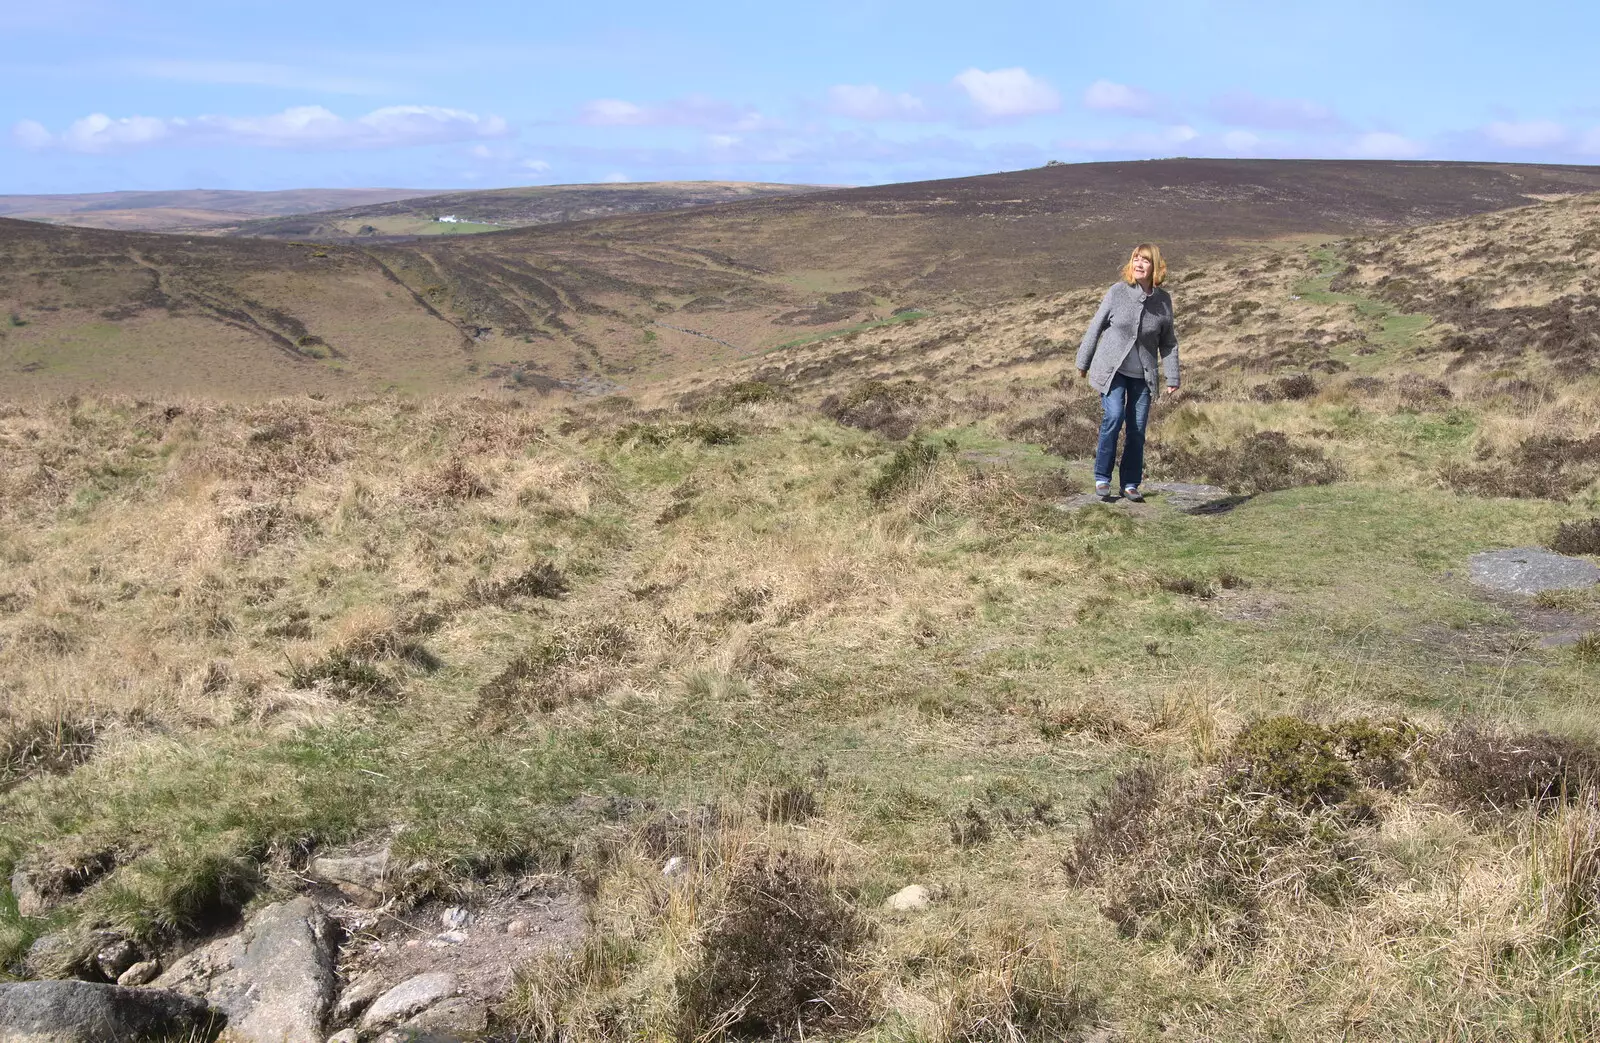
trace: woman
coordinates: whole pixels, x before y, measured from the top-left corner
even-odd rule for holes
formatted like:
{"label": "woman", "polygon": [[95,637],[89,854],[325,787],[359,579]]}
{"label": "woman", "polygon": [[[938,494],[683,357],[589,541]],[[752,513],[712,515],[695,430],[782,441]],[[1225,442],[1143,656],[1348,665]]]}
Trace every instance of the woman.
{"label": "woman", "polygon": [[1103,411],[1094,470],[1096,494],[1109,501],[1119,429],[1126,426],[1126,437],[1119,469],[1123,493],[1130,501],[1142,502],[1144,439],[1151,404],[1162,376],[1169,393],[1179,389],[1179,359],[1171,298],[1160,286],[1167,272],[1158,246],[1146,243],[1135,247],[1122,271],[1122,279],[1107,291],[1084,337],[1075,361],[1078,371],[1102,397]]}

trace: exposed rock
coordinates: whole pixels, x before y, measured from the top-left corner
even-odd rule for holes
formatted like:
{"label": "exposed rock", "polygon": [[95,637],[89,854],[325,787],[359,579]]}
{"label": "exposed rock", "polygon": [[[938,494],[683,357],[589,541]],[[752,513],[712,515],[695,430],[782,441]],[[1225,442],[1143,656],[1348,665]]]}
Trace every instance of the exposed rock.
{"label": "exposed rock", "polygon": [[368,972],[357,976],[345,987],[333,1009],[333,1019],[335,1023],[341,1023],[349,1020],[365,1009],[380,995],[386,990],[383,978],[376,973]]}
{"label": "exposed rock", "polygon": [[321,1039],[322,1024],[332,1000],[334,984],[332,927],[323,911],[308,897],[269,906],[255,915],[240,933],[186,956],[159,978],[156,984],[201,997],[228,1016],[230,1038],[251,1043],[279,1043],[283,1040]]}
{"label": "exposed rock", "polygon": [[10,882],[11,891],[15,897],[19,914],[24,917],[38,917],[44,915],[49,909],[51,904],[29,870],[19,865],[13,872]]}
{"label": "exposed rock", "polygon": [[235,960],[243,955],[245,947],[243,936],[235,934],[225,937],[193,951],[174,962],[152,982],[158,988],[171,990],[198,1000],[205,999],[214,980],[228,973]]}
{"label": "exposed rock", "polygon": [[348,898],[360,904],[375,904],[381,900],[384,879],[389,867],[389,852],[386,848],[368,855],[342,857],[326,856],[312,859],[307,874],[314,880],[335,886]]}
{"label": "exposed rock", "polygon": [[891,895],[884,903],[885,909],[895,912],[922,912],[930,906],[931,900],[928,889],[922,885],[912,884]]}
{"label": "exposed rock", "polygon": [[95,956],[95,961],[99,969],[108,980],[120,982],[121,975],[139,961],[141,954],[137,947],[127,939],[114,936],[100,946]]}
{"label": "exposed rock", "polygon": [[1141,488],[1145,495],[1160,494],[1163,503],[1181,512],[1197,514],[1220,513],[1242,501],[1243,497],[1232,496],[1227,490],[1213,485],[1183,482],[1145,482]]}
{"label": "exposed rock", "polygon": [[459,930],[467,926],[472,920],[471,914],[464,908],[458,906],[447,909],[441,916],[442,927],[447,931]]}
{"label": "exposed rock", "polygon": [[359,1043],[360,1037],[358,1031],[353,1028],[346,1028],[328,1037],[326,1043]]}
{"label": "exposed rock", "polygon": [[1216,486],[1198,483],[1149,481],[1140,486],[1144,495],[1150,502],[1138,502],[1127,499],[1115,485],[1109,497],[1104,500],[1092,491],[1072,496],[1058,502],[1054,506],[1061,511],[1076,511],[1095,504],[1106,503],[1140,517],[1153,517],[1157,512],[1156,503],[1164,504],[1174,510],[1188,514],[1222,514],[1246,501],[1248,497],[1229,494],[1227,490]]}
{"label": "exposed rock", "polygon": [[512,937],[526,937],[530,932],[530,926],[527,920],[519,918],[508,922],[505,927],[505,933]]}
{"label": "exposed rock", "polygon": [[0,1039],[30,1043],[102,1043],[109,1040],[131,1040],[155,1037],[204,1037],[223,1020],[204,1005],[172,992],[75,981],[40,981],[0,984]]}
{"label": "exposed rock", "polygon": [[374,1038],[373,1043],[461,1043],[459,1037],[449,1033],[436,1033],[424,1030],[405,1028],[394,1028]]}
{"label": "exposed rock", "polygon": [[1600,568],[1584,559],[1557,554],[1540,548],[1525,547],[1475,554],[1469,560],[1469,578],[1477,585],[1496,591],[1532,596],[1546,590],[1579,589],[1591,587],[1600,581]]}
{"label": "exposed rock", "polygon": [[458,945],[467,941],[468,936],[466,932],[458,930],[446,931],[436,935],[435,942],[441,945]]}
{"label": "exposed rock", "polygon": [[480,1035],[488,1029],[488,1008],[482,1001],[468,997],[453,997],[439,1002],[404,1022],[399,1028],[410,1030],[467,1038]]}
{"label": "exposed rock", "polygon": [[459,985],[456,976],[447,972],[434,972],[415,976],[397,985],[374,1001],[362,1018],[360,1026],[363,1032],[375,1031],[393,1026],[443,1000],[454,996]]}
{"label": "exposed rock", "polygon": [[152,960],[146,960],[134,964],[125,970],[117,979],[117,984],[126,987],[135,987],[148,984],[156,978],[160,971],[160,965],[158,961]]}

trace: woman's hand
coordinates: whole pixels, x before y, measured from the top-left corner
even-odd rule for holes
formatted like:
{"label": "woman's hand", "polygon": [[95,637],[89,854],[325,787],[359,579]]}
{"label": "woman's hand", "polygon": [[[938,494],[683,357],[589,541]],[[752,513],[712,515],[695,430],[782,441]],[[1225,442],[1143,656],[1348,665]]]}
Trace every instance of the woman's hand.
{"label": "woman's hand", "polygon": [[1080,368],[1077,372],[1080,379],[1087,379],[1088,371]]}
{"label": "woman's hand", "polygon": [[1176,395],[1179,391],[1179,387],[1175,385],[1167,385],[1166,390],[1169,395]]}

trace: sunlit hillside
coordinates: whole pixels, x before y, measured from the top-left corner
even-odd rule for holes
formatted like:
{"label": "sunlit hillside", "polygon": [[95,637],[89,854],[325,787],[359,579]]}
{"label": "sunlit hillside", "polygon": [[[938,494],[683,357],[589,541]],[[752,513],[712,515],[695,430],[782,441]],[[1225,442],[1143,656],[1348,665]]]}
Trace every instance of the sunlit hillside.
{"label": "sunlit hillside", "polygon": [[0,906],[0,941],[10,974],[95,974],[87,954],[108,929],[164,963],[267,902],[315,890],[314,860],[387,846],[380,916],[349,907],[343,973],[420,928],[560,879],[583,906],[570,931],[502,941],[519,974],[491,1006],[490,1037],[540,1040],[780,1038],[875,1040],[1589,1040],[1600,1036],[1600,825],[1595,592],[1489,596],[1466,581],[1469,555],[1514,546],[1600,554],[1600,381],[1590,357],[1600,196],[1580,195],[1398,231],[1279,240],[1172,266],[1186,378],[1151,421],[1153,479],[1215,485],[1198,502],[1156,489],[1145,505],[1085,503],[1098,402],[1071,370],[1078,339],[1116,265],[1065,293],[1050,284],[701,368],[682,367],[608,395],[342,393],[339,384],[249,403],[181,393],[13,399],[0,413],[0,702],[4,709],[0,857],[31,901]]}

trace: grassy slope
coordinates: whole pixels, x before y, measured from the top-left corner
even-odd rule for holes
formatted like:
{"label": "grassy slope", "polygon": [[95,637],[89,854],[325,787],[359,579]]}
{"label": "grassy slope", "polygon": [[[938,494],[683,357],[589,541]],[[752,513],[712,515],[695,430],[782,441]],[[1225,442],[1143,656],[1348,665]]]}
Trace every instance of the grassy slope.
{"label": "grassy slope", "polygon": [[[534,863],[566,866],[596,881],[595,922],[615,941],[603,974],[578,975],[556,999],[532,986],[506,1015],[649,1036],[682,1023],[676,973],[697,964],[741,851],[771,848],[828,853],[854,903],[877,923],[856,973],[874,996],[867,1039],[1062,1038],[1097,1020],[1131,1039],[1588,1039],[1594,1032],[1596,927],[1552,927],[1551,904],[1594,883],[1552,856],[1594,850],[1592,809],[1546,817],[1462,811],[1439,781],[1378,797],[1379,817],[1345,829],[1363,886],[1328,897],[1298,884],[1327,856],[1309,842],[1263,867],[1257,935],[1246,943],[1206,919],[1232,908],[1174,886],[1169,906],[1220,939],[1208,949],[1181,932],[1124,938],[1104,916],[1123,878],[1077,883],[1062,867],[1092,796],[1131,763],[1164,763],[1183,780],[1215,778],[1232,736],[1250,719],[1286,711],[1322,721],[1403,714],[1433,730],[1464,719],[1594,738],[1596,666],[1587,648],[1539,648],[1510,608],[1475,598],[1458,578],[1468,553],[1541,541],[1594,506],[1594,475],[1578,457],[1563,466],[1572,501],[1481,498],[1458,468],[1498,460],[1552,425],[1578,439],[1600,430],[1593,376],[1559,372],[1560,359],[1442,350],[1451,325],[1393,322],[1403,308],[1375,297],[1378,261],[1360,262],[1341,291],[1325,286],[1345,261],[1434,241],[1464,251],[1495,232],[1472,220],[1434,233],[1276,252],[1174,279],[1187,360],[1186,400],[1159,406],[1157,468],[1218,460],[1255,430],[1281,430],[1340,464],[1343,482],[1265,492],[1220,515],[1054,509],[1062,488],[1087,472],[1018,441],[1016,424],[1082,397],[1053,390],[1098,293],[1075,293],[855,332],[744,364],[768,386],[663,386],[662,402],[696,390],[692,411],[610,399],[561,412],[496,401],[298,400],[256,407],[90,400],[8,408],[0,422],[5,501],[0,665],[12,752],[36,721],[96,730],[94,757],[68,773],[25,778],[2,797],[5,858],[62,861],[110,849],[120,864],[62,916],[104,919],[158,940],[180,935],[217,902],[218,880],[272,890],[305,848],[394,831],[413,895]],[[896,471],[897,444],[817,415],[826,394],[872,401],[999,464],[942,454],[928,467]],[[639,828],[665,810],[710,804],[724,810],[686,885],[702,902],[667,901],[653,856]],[[1592,199],[1498,215],[1543,249],[1595,227]],[[341,649],[370,667],[367,692],[299,679]],[[875,913],[884,896],[914,880],[935,889],[934,911],[913,920]],[[561,598],[514,595],[502,582],[551,561],[571,586]],[[817,814],[800,824],[764,820],[775,791],[809,792]],[[1162,587],[1177,578],[1216,585],[1225,574],[1248,582],[1204,600]],[[1255,389],[1310,372],[1311,397],[1270,401]],[[537,667],[518,685],[490,684],[525,653]],[[12,951],[46,925],[7,917]],[[1586,594],[1560,603],[1591,618],[1598,608]],[[1544,392],[1504,390],[1508,369]],[[1508,252],[1501,280],[1530,257]]]}

